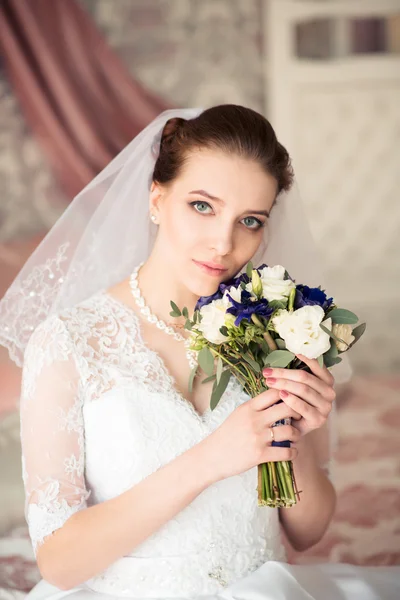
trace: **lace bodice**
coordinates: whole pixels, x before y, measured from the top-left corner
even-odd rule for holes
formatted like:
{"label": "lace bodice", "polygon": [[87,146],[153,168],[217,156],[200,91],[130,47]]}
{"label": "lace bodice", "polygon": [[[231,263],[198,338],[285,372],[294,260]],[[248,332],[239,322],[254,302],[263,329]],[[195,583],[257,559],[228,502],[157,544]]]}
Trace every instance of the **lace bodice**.
{"label": "lace bodice", "polygon": [[[35,554],[39,545],[76,512],[119,495],[209,435],[240,404],[248,399],[233,377],[215,410],[208,409],[202,416],[177,390],[175,384],[160,356],[145,345],[141,336],[139,319],[135,312],[103,291],[72,308],[50,317],[35,330],[26,349],[21,394],[21,429],[23,476],[26,494],[26,517]],[[132,551],[86,583],[91,589],[120,596],[156,597],[185,596],[213,593],[257,568],[266,560],[284,560],[284,552],[281,544],[277,509],[257,507],[257,467],[242,474],[225,479],[210,486],[177,515]]]}

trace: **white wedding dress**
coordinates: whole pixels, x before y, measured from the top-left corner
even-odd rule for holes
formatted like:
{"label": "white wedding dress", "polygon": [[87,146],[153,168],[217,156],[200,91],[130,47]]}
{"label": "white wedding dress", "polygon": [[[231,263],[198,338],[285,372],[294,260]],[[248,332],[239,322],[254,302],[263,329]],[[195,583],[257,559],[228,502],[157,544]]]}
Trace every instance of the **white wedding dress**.
{"label": "white wedding dress", "polygon": [[[199,415],[190,403],[179,394],[161,358],[144,344],[135,312],[102,290],[78,305],[46,320],[34,332],[26,349],[21,401],[21,428],[23,476],[26,493],[26,516],[34,550],[76,512],[119,495],[206,437],[221,424],[234,409],[248,398],[233,378],[215,410]],[[211,485],[183,510],[142,543],[102,572],[72,590],[60,590],[42,579],[26,597],[30,600],[56,600],[67,597],[74,600],[109,598],[195,598],[200,596],[240,600],[317,599],[330,600],[351,599],[370,600],[400,598],[400,568],[362,568],[345,565],[291,566],[286,563],[280,536],[278,509],[257,506],[257,467]]]}

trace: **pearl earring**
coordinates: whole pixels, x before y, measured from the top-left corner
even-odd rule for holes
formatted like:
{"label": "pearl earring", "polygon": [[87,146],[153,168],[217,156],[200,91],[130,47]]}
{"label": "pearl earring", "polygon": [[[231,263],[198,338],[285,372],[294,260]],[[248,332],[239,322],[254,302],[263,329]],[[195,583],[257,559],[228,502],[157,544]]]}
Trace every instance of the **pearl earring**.
{"label": "pearl earring", "polygon": [[157,218],[153,213],[150,218],[151,218],[152,222],[156,224],[157,222]]}

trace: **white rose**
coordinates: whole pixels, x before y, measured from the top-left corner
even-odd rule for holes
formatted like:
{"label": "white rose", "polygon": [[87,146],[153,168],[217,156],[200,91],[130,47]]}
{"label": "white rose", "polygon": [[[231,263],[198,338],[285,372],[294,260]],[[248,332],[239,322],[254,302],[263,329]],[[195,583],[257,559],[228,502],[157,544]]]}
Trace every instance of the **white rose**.
{"label": "white rose", "polygon": [[[295,283],[289,279],[284,281],[285,269],[282,265],[277,265],[273,267],[265,267],[260,271],[260,275],[263,289],[263,297],[269,301],[276,300],[284,300],[288,298],[291,291],[295,287]],[[252,288],[250,283],[246,285],[246,289],[251,292]]]}
{"label": "white rose", "polygon": [[302,354],[309,358],[317,358],[329,350],[331,344],[329,335],[320,328],[321,323],[330,330],[332,325],[330,319],[323,321],[325,313],[321,306],[309,306],[307,305],[291,313],[287,311],[282,310],[274,317],[272,321],[276,331],[285,342],[287,349],[295,354]]}
{"label": "white rose", "polygon": [[331,332],[346,343],[339,342],[335,340],[336,347],[340,352],[344,352],[348,349],[348,345],[349,345],[356,339],[352,334],[352,329],[351,325],[345,324],[334,324]]}
{"label": "white rose", "polygon": [[224,342],[227,338],[219,330],[225,323],[227,304],[225,299],[218,299],[209,304],[205,305],[200,309],[201,321],[196,327],[201,331],[206,339],[212,343],[219,344]]}

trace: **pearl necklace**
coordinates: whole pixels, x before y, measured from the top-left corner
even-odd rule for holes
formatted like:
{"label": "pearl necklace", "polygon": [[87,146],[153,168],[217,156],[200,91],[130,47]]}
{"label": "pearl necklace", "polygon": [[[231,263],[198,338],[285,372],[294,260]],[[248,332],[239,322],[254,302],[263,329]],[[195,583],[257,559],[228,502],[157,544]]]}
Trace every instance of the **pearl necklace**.
{"label": "pearl necklace", "polygon": [[197,366],[197,352],[189,349],[190,347],[190,339],[184,337],[179,332],[175,331],[173,327],[169,326],[163,321],[156,316],[146,304],[138,284],[138,272],[144,263],[142,261],[134,270],[130,277],[129,281],[132,295],[141,312],[148,322],[157,326],[160,330],[164,331],[167,335],[171,335],[176,341],[183,341],[186,348],[186,354],[189,364],[192,369]]}

